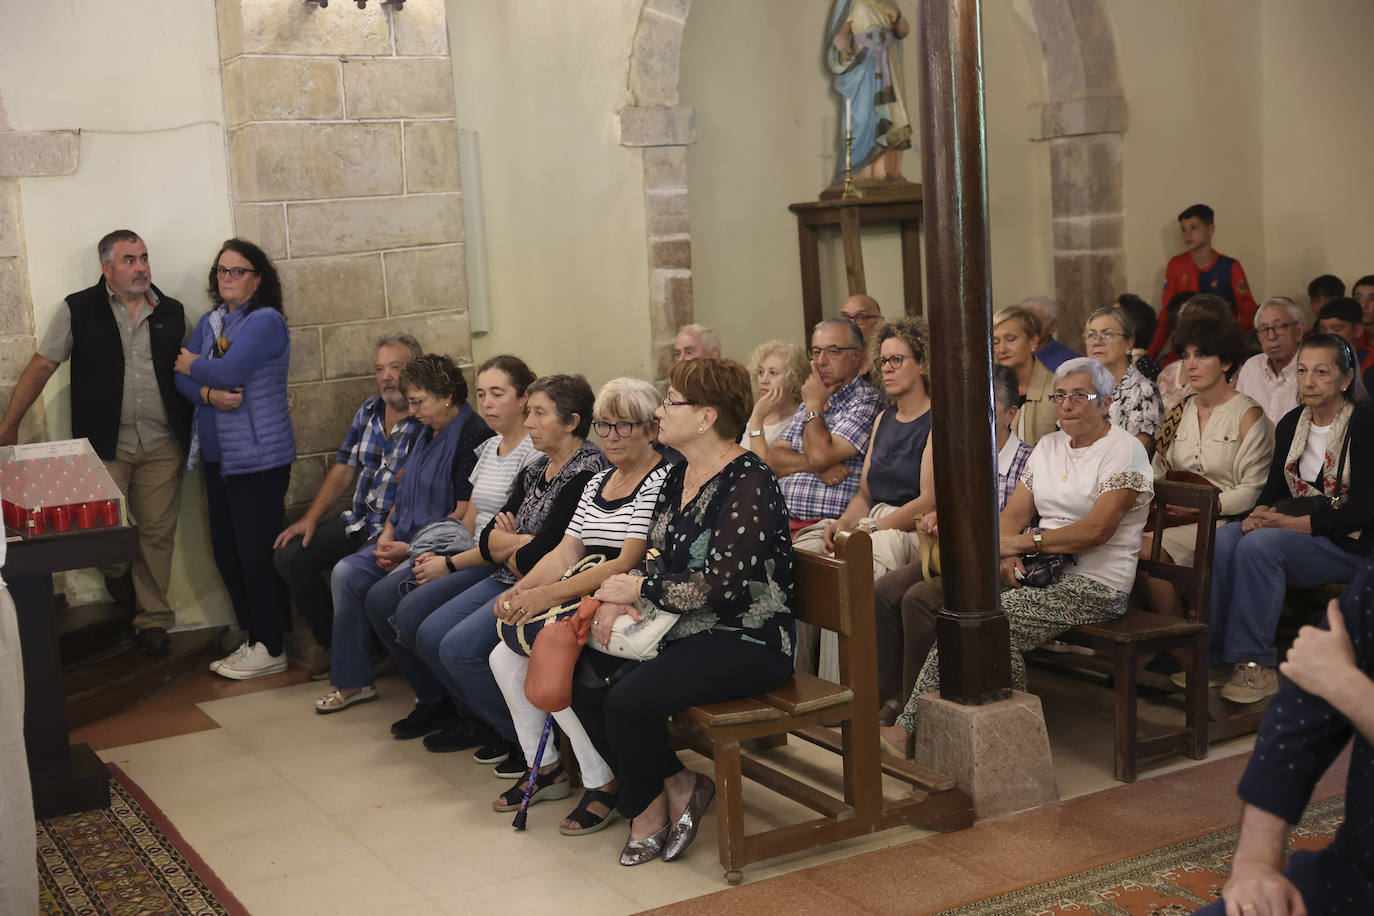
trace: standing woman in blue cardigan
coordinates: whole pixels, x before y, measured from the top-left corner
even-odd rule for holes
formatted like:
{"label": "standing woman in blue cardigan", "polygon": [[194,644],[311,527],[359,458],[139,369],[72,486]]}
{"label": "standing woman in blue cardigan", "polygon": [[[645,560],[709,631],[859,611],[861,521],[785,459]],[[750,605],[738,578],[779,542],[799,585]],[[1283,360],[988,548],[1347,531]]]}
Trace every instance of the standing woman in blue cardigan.
{"label": "standing woman in blue cardigan", "polygon": [[211,670],[231,679],[245,679],[284,671],[288,667],[282,639],[290,626],[289,594],[272,563],[273,542],[284,523],[284,502],[296,451],[286,392],[290,353],[288,328],[283,315],[281,287],[277,271],[260,247],[240,239],[227,240],[209,271],[209,294],[217,306],[200,320],[175,364],[177,389],[196,406],[187,468],[204,463],[212,548],[218,568],[246,640],[232,655],[211,664]]}

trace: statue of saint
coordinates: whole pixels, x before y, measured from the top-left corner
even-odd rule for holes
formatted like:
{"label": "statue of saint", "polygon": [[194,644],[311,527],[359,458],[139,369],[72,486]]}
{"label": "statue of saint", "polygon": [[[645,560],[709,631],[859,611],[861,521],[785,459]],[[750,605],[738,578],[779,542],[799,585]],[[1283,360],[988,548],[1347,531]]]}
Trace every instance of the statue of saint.
{"label": "statue of saint", "polygon": [[[853,129],[852,165],[855,181],[902,181],[900,151],[911,148],[912,128],[904,101],[899,42],[910,33],[910,25],[892,0],[835,0],[829,24],[826,57],[837,91],[845,100],[845,116],[840,125],[842,150],[846,127]],[[844,163],[841,157],[835,183],[844,181]]]}

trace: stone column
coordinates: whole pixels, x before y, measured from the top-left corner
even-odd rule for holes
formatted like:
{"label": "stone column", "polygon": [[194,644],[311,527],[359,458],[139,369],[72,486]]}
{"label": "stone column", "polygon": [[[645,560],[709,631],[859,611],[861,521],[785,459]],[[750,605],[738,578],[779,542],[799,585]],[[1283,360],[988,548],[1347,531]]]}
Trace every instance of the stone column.
{"label": "stone column", "polygon": [[471,364],[455,99],[443,0],[409,0],[399,13],[375,3],[362,10],[342,1],[323,9],[294,0],[217,0],[235,224],[238,234],[262,246],[281,269],[286,315],[292,334],[291,405],[299,453],[287,502],[296,506],[311,499],[359,403],[374,390],[372,344],[383,332],[408,331],[430,351],[445,353],[466,367]]}
{"label": "stone column", "polygon": [[[0,417],[7,408],[15,385],[35,350],[34,312],[29,283],[19,183],[20,178],[70,175],[76,171],[79,155],[79,139],[76,131],[12,131],[0,105]],[[40,441],[46,438],[45,410],[41,396],[29,411],[20,429],[20,441]]]}

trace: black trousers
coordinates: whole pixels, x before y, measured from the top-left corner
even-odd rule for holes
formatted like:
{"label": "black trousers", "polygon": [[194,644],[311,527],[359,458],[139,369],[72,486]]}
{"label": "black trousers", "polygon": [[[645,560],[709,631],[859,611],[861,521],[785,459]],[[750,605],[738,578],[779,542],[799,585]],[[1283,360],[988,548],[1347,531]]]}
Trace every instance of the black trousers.
{"label": "black trousers", "polygon": [[272,655],[282,653],[284,633],[290,628],[289,592],[273,566],[273,542],[284,526],[284,502],[290,478],[290,465],[249,474],[222,476],[219,463],[206,462],[204,466],[211,542],[217,566],[234,609],[239,626],[246,631],[251,642],[262,642]]}
{"label": "black trousers", "polygon": [[[664,781],[684,768],[669,744],[667,722],[670,715],[691,706],[753,696],[779,685],[792,675],[793,660],[773,649],[746,642],[734,635],[705,632],[668,643],[657,657],[638,665],[607,690],[599,690],[579,678],[574,678],[574,710],[619,780],[618,810],[628,819],[640,815],[664,789]],[[595,658],[592,664],[613,670],[624,662],[588,650]]]}
{"label": "black trousers", "polygon": [[332,638],[333,609],[330,588],[330,573],[337,562],[361,548],[365,543],[367,529],[365,525],[354,533],[347,532],[342,516],[336,516],[317,525],[309,545],[304,544],[299,536],[274,551],[273,562],[276,570],[286,584],[297,608],[308,624],[317,643],[326,648],[330,647]]}

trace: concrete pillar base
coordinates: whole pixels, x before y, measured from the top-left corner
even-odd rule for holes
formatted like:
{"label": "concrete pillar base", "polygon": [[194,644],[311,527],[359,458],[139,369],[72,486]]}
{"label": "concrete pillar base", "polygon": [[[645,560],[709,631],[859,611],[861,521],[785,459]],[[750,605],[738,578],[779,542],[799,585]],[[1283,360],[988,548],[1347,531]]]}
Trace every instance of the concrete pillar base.
{"label": "concrete pillar base", "polygon": [[980,706],[965,706],[942,699],[936,692],[918,697],[918,726],[914,762],[955,778],[959,787],[971,798],[977,819],[992,818],[1059,800],[1042,709],[1037,696],[1017,691],[1009,699]]}

